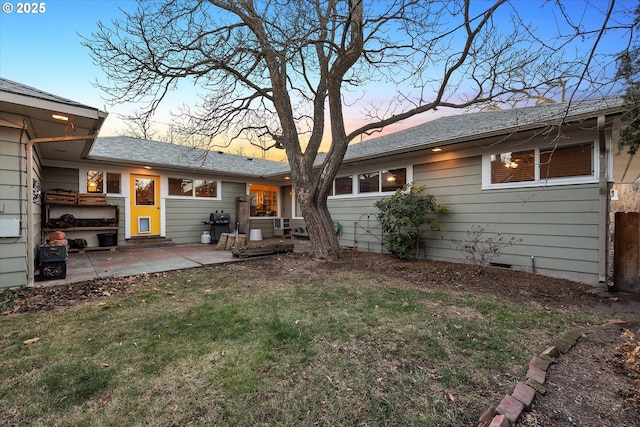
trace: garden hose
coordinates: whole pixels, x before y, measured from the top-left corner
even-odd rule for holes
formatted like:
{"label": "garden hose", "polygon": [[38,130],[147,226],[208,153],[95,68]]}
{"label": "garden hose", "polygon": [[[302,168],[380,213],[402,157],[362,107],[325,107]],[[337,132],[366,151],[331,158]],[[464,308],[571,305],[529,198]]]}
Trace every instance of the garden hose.
{"label": "garden hose", "polygon": [[334,228],[337,236],[340,236],[342,231],[342,227],[340,222],[336,221],[333,221]]}

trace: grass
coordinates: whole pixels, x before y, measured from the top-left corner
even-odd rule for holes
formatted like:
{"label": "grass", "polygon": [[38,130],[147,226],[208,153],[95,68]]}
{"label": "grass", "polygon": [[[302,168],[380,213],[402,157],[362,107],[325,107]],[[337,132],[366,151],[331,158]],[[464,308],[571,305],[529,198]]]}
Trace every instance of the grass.
{"label": "grass", "polygon": [[[140,282],[132,293],[70,308],[0,318],[0,424],[43,426],[132,426],[343,425],[472,426],[482,411],[511,391],[526,370],[526,363],[568,327],[599,320],[573,310],[556,312],[537,305],[510,305],[496,298],[418,288],[396,277],[382,280],[373,273],[325,274],[298,280],[283,273],[283,277],[254,270],[250,262],[164,274]],[[35,337],[37,342],[24,344]]]}

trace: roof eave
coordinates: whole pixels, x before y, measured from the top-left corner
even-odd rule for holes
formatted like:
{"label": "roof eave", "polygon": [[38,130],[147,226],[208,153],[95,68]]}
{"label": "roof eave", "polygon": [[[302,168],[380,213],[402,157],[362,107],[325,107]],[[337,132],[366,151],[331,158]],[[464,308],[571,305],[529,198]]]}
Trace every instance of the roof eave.
{"label": "roof eave", "polygon": [[81,154],[81,159],[87,159],[90,151],[95,141],[99,134],[99,132],[108,116],[108,113],[98,110],[97,118],[95,124],[95,126],[91,129],[89,134],[93,137],[86,142]]}
{"label": "roof eave", "polygon": [[[539,122],[518,126],[514,126],[498,130],[476,134],[471,137],[466,136],[450,139],[444,139],[414,146],[412,147],[386,151],[383,153],[376,153],[368,155],[345,159],[341,164],[346,165],[352,163],[359,163],[365,161],[380,159],[382,157],[391,157],[434,148],[454,145],[486,139],[499,137],[517,132],[523,132],[530,131],[547,127],[549,123]],[[618,106],[605,109],[590,113],[585,113],[566,117],[561,124],[570,124],[587,120],[595,119],[601,116],[609,117],[623,114],[624,110],[623,106]],[[320,168],[322,164],[318,164],[313,168]]]}
{"label": "roof eave", "polygon": [[168,164],[147,162],[143,163],[135,160],[128,161],[101,156],[92,156],[87,158],[87,160],[124,167],[149,168],[149,170],[182,171],[190,171],[200,173],[225,175],[223,176],[240,179],[274,179],[278,174],[241,173],[230,171],[215,169],[198,167],[194,166],[192,167],[181,165],[177,166]]}
{"label": "roof eave", "polygon": [[2,94],[2,101],[5,102],[55,112],[65,113],[65,114],[84,117],[97,120],[106,118],[106,113],[94,108],[86,106],[75,105],[32,97],[33,96],[24,95],[3,91]]}

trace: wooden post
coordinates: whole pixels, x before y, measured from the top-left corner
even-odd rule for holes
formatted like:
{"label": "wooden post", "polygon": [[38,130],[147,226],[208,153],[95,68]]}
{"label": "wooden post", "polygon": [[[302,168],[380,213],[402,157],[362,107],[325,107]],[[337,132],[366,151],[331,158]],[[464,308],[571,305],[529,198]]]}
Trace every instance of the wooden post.
{"label": "wooden post", "polygon": [[250,195],[242,195],[237,197],[236,210],[236,219],[238,226],[236,232],[240,234],[245,234],[249,233],[250,221]]}

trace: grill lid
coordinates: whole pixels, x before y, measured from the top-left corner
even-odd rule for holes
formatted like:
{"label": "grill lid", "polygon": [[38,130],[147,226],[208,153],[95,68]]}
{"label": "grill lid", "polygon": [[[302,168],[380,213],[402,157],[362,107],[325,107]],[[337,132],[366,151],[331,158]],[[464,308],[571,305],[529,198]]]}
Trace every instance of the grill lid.
{"label": "grill lid", "polygon": [[211,223],[218,224],[226,224],[230,223],[230,215],[229,213],[221,212],[214,212],[216,213],[211,213],[210,216],[209,220]]}

